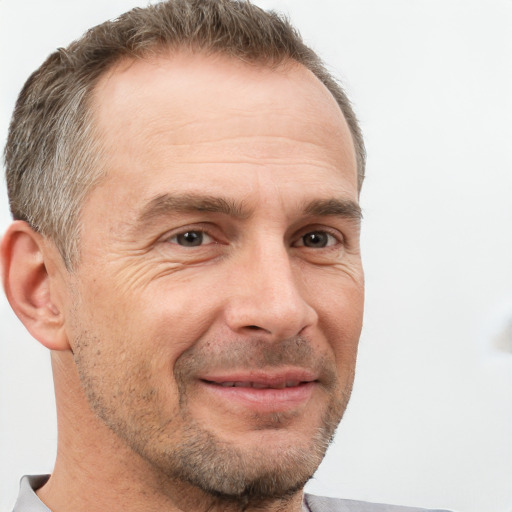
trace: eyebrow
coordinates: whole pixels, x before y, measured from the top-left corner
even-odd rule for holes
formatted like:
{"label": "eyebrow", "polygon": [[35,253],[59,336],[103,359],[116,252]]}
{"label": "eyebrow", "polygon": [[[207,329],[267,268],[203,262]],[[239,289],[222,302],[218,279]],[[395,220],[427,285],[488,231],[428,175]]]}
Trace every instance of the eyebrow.
{"label": "eyebrow", "polygon": [[215,196],[188,194],[173,195],[167,194],[162,194],[149,201],[143,208],[137,218],[137,223],[144,224],[162,216],[174,213],[201,212],[219,213],[242,219],[249,217],[251,212],[242,202],[238,202],[225,198]]}
{"label": "eyebrow", "polygon": [[305,206],[304,211],[307,214],[313,216],[337,216],[360,221],[362,218],[362,211],[359,205],[355,201],[346,199],[318,199],[310,202]]}
{"label": "eyebrow", "polygon": [[[243,220],[249,218],[252,212],[243,202],[216,196],[189,194],[172,195],[168,194],[162,194],[150,200],[142,209],[137,217],[137,224],[145,224],[163,216],[170,215],[174,213],[202,212],[219,213]],[[363,218],[360,206],[354,200],[330,198],[332,199],[316,199],[304,204],[302,210],[306,215],[315,216],[336,216],[359,221]]]}

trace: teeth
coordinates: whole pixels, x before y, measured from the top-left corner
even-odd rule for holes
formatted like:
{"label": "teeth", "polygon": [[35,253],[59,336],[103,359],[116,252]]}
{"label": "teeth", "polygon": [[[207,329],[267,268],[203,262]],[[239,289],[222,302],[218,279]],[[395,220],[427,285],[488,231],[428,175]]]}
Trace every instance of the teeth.
{"label": "teeth", "polygon": [[232,387],[236,384],[233,382],[222,382],[219,384],[223,387]]}
{"label": "teeth", "polygon": [[301,383],[298,381],[286,381],[286,387],[295,387],[299,385]]}
{"label": "teeth", "polygon": [[264,384],[260,383],[258,383],[254,382],[253,384],[252,382],[252,387],[255,388],[261,389],[266,388],[268,388],[268,386]]}
{"label": "teeth", "polygon": [[234,387],[251,387],[251,382],[235,382],[234,385]]}

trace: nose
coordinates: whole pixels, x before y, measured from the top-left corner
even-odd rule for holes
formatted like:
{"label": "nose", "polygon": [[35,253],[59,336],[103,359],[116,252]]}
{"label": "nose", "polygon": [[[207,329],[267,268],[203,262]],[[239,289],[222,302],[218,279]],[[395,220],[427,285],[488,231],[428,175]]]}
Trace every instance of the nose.
{"label": "nose", "polygon": [[243,261],[234,263],[229,276],[229,298],[225,308],[225,319],[229,328],[238,334],[257,334],[271,339],[282,340],[302,333],[306,328],[315,325],[318,319],[317,312],[307,300],[306,288],[298,268],[294,264],[285,246],[281,245],[273,249],[267,246],[251,252],[243,257]]}

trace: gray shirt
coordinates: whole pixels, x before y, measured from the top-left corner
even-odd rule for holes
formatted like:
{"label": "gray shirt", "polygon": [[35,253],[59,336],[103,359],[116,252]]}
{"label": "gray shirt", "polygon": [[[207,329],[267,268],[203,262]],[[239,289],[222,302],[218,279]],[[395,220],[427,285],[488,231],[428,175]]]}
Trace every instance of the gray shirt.
{"label": "gray shirt", "polygon": [[[438,510],[438,511],[423,509],[380,504],[349,500],[322,497],[305,494],[303,508],[305,512],[448,512]],[[21,479],[19,496],[12,512],[51,512],[36,495],[35,491],[44,485],[48,479],[50,475],[40,475],[36,476],[25,476]]]}

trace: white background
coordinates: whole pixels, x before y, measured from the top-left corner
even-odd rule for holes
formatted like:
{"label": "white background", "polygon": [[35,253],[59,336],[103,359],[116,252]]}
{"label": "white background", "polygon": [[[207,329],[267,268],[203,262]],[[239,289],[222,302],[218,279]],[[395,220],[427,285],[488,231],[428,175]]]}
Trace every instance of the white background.
{"label": "white background", "polygon": [[[287,12],[306,39],[325,59],[333,72],[343,80],[360,117],[368,148],[368,174],[361,200],[365,214],[363,244],[367,283],[367,309],[354,395],[329,454],[308,489],[316,493],[400,504],[448,508],[461,512],[512,512],[512,0],[259,0],[258,4]],[[7,512],[15,500],[20,475],[51,471],[56,443],[55,415],[48,354],[23,331],[2,296],[0,300],[0,511]],[[0,139],[4,140],[15,97],[26,78],[54,48],[65,45],[89,27],[138,4],[135,0],[42,1],[0,0],[0,76],[1,86]],[[10,222],[4,190],[0,195],[0,231]]]}

